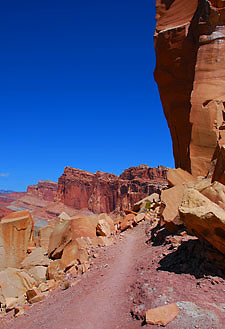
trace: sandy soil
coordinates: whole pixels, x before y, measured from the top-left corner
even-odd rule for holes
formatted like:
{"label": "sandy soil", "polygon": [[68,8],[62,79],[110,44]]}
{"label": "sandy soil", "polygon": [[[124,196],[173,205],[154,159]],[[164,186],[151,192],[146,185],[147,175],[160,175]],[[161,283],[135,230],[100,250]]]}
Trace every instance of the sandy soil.
{"label": "sandy soil", "polygon": [[25,314],[15,319],[8,317],[0,321],[0,328],[10,329],[139,329],[146,325],[150,328],[155,326],[145,324],[143,315],[148,308],[159,306],[172,302],[177,302],[181,313],[174,321],[166,326],[170,329],[191,329],[195,328],[206,329],[220,329],[225,328],[225,302],[224,298],[225,286],[225,281],[220,277],[213,280],[209,277],[196,279],[191,273],[175,273],[172,269],[168,271],[160,265],[161,261],[174,254],[173,250],[169,250],[169,246],[150,246],[146,244],[145,224],[141,224],[133,230],[126,231],[122,236],[116,236],[115,244],[109,247],[105,247],[98,251],[99,257],[93,261],[90,271],[82,276],[82,280],[76,285],[66,290],[59,289],[51,293],[47,299],[41,303],[35,304],[25,311]]}

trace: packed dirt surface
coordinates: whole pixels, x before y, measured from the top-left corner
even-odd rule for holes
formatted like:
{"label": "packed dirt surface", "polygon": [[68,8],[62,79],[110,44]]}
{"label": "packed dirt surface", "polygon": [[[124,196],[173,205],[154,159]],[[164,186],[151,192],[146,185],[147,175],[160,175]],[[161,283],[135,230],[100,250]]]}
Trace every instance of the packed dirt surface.
{"label": "packed dirt surface", "polygon": [[174,273],[171,267],[167,271],[166,262],[168,257],[177,256],[177,251],[171,250],[169,245],[150,246],[146,244],[147,238],[145,232],[146,226],[144,222],[132,230],[128,230],[115,238],[115,243],[111,246],[102,248],[98,251],[98,257],[94,259],[89,272],[80,277],[81,281],[66,290],[58,289],[51,293],[43,302],[35,304],[25,311],[25,313],[16,319],[9,315],[0,321],[0,327],[7,329],[110,329],[137,329],[145,326],[151,328],[156,326],[144,324],[144,314],[147,309],[171,303],[176,302],[180,310],[179,315],[166,327],[172,329],[190,329],[194,328],[207,329],[221,329],[225,327],[225,280],[221,277],[213,277],[209,276],[196,279],[191,273]]}

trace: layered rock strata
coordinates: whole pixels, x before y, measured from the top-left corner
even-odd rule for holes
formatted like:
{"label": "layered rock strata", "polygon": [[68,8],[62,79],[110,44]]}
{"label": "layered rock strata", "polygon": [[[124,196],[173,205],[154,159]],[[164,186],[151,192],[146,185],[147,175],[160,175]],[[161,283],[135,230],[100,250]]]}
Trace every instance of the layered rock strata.
{"label": "layered rock strata", "polygon": [[46,201],[55,201],[55,198],[57,194],[57,183],[53,182],[48,180],[49,181],[39,181],[38,184],[28,186],[27,190],[27,194],[34,196]]}
{"label": "layered rock strata", "polygon": [[224,144],[225,132],[225,94],[224,90],[225,74],[225,60],[224,56],[225,46],[225,1],[208,0],[194,0],[190,1],[182,0],[156,0],[156,19],[155,42],[156,58],[155,79],[158,85],[164,111],[172,137],[175,162],[176,166],[188,171],[194,176],[207,174],[211,160],[215,158],[220,147]]}
{"label": "layered rock strata", "polygon": [[153,193],[160,193],[161,189],[167,185],[166,172],[167,174],[167,168],[163,167],[153,168],[143,165],[139,167],[132,167],[126,170],[119,176],[112,174],[104,173],[99,171],[95,174],[85,171],[68,167],[65,168],[64,173],[58,180],[58,192],[57,199],[66,205],[78,209],[86,208],[95,213],[100,213],[102,212],[109,213],[113,211],[119,211],[123,209],[131,209],[134,204],[141,199]]}

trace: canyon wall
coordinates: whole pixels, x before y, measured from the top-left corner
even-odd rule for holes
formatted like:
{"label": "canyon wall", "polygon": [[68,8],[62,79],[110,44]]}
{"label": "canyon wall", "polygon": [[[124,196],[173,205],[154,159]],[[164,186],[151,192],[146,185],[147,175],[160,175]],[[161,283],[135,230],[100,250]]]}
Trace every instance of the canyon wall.
{"label": "canyon wall", "polygon": [[99,171],[95,174],[74,168],[66,167],[63,174],[58,181],[58,192],[57,197],[58,201],[62,202],[66,205],[78,209],[86,208],[95,213],[99,213],[104,212],[109,213],[113,211],[119,211],[123,209],[131,209],[134,203],[154,192],[160,192],[167,184],[166,174],[168,169],[164,167],[153,168],[143,165],[139,167],[132,167],[126,170],[119,176],[112,174],[104,173]]}
{"label": "canyon wall", "polygon": [[55,201],[55,200],[57,193],[57,183],[53,182],[48,180],[49,181],[39,181],[38,184],[28,186],[27,190],[27,194],[29,194],[35,197],[37,197],[41,199],[41,200],[50,201]]}
{"label": "canyon wall", "polygon": [[224,88],[225,78],[225,1],[219,0],[194,0],[190,1],[182,0],[156,0],[156,23],[155,38],[156,64],[154,75],[159,88],[160,95],[164,111],[172,137],[175,162],[176,166],[188,171],[195,176],[202,175],[207,175],[211,161],[216,157],[220,147],[224,144],[225,132],[225,112],[224,108],[225,102],[225,92]]}

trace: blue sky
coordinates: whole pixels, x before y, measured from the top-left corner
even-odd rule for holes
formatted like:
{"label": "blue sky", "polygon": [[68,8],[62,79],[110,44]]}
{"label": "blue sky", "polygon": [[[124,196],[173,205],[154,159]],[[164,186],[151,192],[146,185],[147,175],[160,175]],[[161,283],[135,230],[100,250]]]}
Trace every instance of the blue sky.
{"label": "blue sky", "polygon": [[0,189],[10,189],[20,191],[26,190],[27,185],[48,179],[56,181],[63,172],[65,165],[94,172],[98,170],[119,174],[126,168],[144,163],[153,166],[161,165],[174,166],[170,136],[158,94],[158,90],[153,78],[155,59],[153,40],[155,21],[154,1],[146,0],[139,1],[131,0],[53,0],[9,0],[1,3],[0,18],[0,38],[1,42],[0,63],[1,78],[0,82],[1,138]]}

